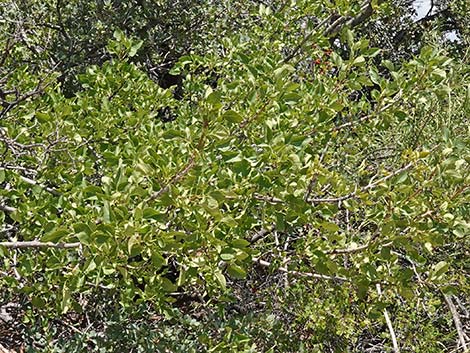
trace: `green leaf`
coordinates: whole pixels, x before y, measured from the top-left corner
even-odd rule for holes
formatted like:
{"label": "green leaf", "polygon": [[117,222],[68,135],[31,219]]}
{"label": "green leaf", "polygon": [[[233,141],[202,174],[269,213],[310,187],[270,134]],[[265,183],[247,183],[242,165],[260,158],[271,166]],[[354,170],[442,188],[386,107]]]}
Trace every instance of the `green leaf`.
{"label": "green leaf", "polygon": [[445,261],[440,261],[440,262],[433,266],[430,276],[430,279],[433,281],[439,280],[448,270],[449,268],[449,264]]}
{"label": "green leaf", "polygon": [[110,205],[108,201],[104,201],[103,204],[103,222],[106,223],[110,223]]}
{"label": "green leaf", "polygon": [[354,59],[353,64],[352,62],[353,66],[362,66],[364,65],[366,61],[363,55],[360,56]]}
{"label": "green leaf", "polygon": [[384,236],[390,236],[394,234],[395,232],[397,227],[395,222],[393,221],[389,221],[382,225],[381,232]]}
{"label": "green leaf", "polygon": [[244,239],[236,239],[231,242],[232,246],[236,248],[241,249],[248,247],[251,243],[248,241]]}
{"label": "green leaf", "polygon": [[319,225],[325,230],[331,232],[336,232],[340,230],[340,228],[337,224],[330,222],[324,222]]}
{"label": "green leaf", "polygon": [[347,29],[346,32],[346,38],[349,46],[352,47],[354,44],[354,36],[353,32],[349,29]]}
{"label": "green leaf", "polygon": [[289,105],[292,105],[298,102],[301,98],[301,97],[299,94],[292,92],[285,94],[283,98],[284,98],[284,102]]}
{"label": "green leaf", "polygon": [[363,53],[368,57],[373,58],[380,54],[382,51],[382,49],[378,48],[371,48],[367,50]]}
{"label": "green leaf", "polygon": [[45,123],[51,120],[51,116],[49,114],[40,112],[36,112],[35,116],[37,120],[41,123]]}
{"label": "green leaf", "polygon": [[159,252],[153,251],[151,255],[151,259],[153,267],[154,267],[155,271],[158,271],[166,262],[166,261],[163,256]]}
{"label": "green leaf", "polygon": [[404,182],[408,179],[408,172],[406,171],[402,173],[397,177],[396,182],[398,184],[400,184]]}
{"label": "green leaf", "polygon": [[206,99],[207,103],[212,104],[210,105],[215,105],[220,103],[221,99],[221,93],[218,91],[214,91],[208,95]]}
{"label": "green leaf", "polygon": [[295,71],[294,67],[288,64],[284,64],[284,65],[274,70],[274,76],[276,79],[276,80],[286,76],[288,73],[293,72]]}
{"label": "green leaf", "polygon": [[236,112],[232,110],[229,110],[225,112],[222,117],[226,120],[231,123],[239,123],[243,121],[243,117],[239,114]]}
{"label": "green leaf", "polygon": [[431,76],[435,81],[439,82],[445,79],[446,79],[447,75],[446,71],[438,68],[436,68],[431,72]]}
{"label": "green leaf", "polygon": [[68,230],[64,228],[59,228],[52,232],[44,235],[41,239],[41,241],[46,242],[60,242],[64,237],[70,233],[69,230]]}
{"label": "green leaf", "polygon": [[228,261],[232,260],[235,256],[235,254],[233,252],[229,251],[225,251],[220,254],[220,258],[224,261]]}
{"label": "green leaf", "polygon": [[71,293],[69,287],[68,289],[68,284],[66,281],[63,285],[62,293],[61,308],[61,313],[63,314],[67,313],[70,307],[71,301]]}
{"label": "green leaf", "polygon": [[140,49],[143,43],[143,41],[137,41],[139,42],[135,42],[131,47],[128,54],[129,57],[134,57],[139,49]]}
{"label": "green leaf", "polygon": [[124,34],[122,30],[118,29],[116,29],[113,34],[113,37],[118,41],[119,41],[123,40],[124,36]]}
{"label": "green leaf", "polygon": [[216,271],[215,271],[214,275],[217,281],[221,286],[224,289],[226,289],[226,279],[224,275],[218,270]]}
{"label": "green leaf", "polygon": [[179,276],[177,281],[177,285],[178,287],[183,285],[186,281],[186,274],[187,272],[182,268],[180,268],[179,272]]}
{"label": "green leaf", "polygon": [[396,71],[395,70],[395,67],[391,61],[389,60],[384,60],[382,63],[382,65],[388,69],[392,72]]}
{"label": "green leaf", "polygon": [[164,277],[161,277],[161,284],[164,291],[168,293],[175,292],[177,289],[177,285],[172,282],[168,279]]}
{"label": "green leaf", "polygon": [[451,232],[459,238],[464,238],[464,237],[469,235],[470,234],[469,230],[464,228],[465,227],[457,227],[451,231]]}
{"label": "green leaf", "polygon": [[231,227],[237,227],[238,225],[238,223],[233,217],[229,216],[224,216],[221,220],[220,222],[225,224]]}
{"label": "green leaf", "polygon": [[162,134],[162,136],[163,138],[167,140],[173,139],[176,138],[184,138],[185,136],[183,132],[177,130],[171,129],[167,130]]}
{"label": "green leaf", "polygon": [[130,256],[133,256],[134,254],[133,250],[136,246],[140,244],[140,236],[136,234],[133,234],[129,239],[127,243],[127,249]]}
{"label": "green leaf", "polygon": [[246,277],[247,273],[246,272],[244,269],[237,265],[233,264],[232,264],[227,267],[227,271],[230,276],[234,278],[241,279],[247,278]]}
{"label": "green leaf", "polygon": [[153,208],[145,208],[143,211],[143,218],[146,219],[151,219],[158,220],[160,221],[165,219],[166,217],[166,215],[165,214],[160,212]]}
{"label": "green leaf", "polygon": [[33,296],[31,300],[31,304],[36,307],[39,308],[44,308],[46,304],[46,302],[39,296]]}
{"label": "green leaf", "polygon": [[90,235],[84,232],[78,232],[80,233],[76,233],[76,235],[79,241],[84,245],[90,245],[90,241],[91,239]]}

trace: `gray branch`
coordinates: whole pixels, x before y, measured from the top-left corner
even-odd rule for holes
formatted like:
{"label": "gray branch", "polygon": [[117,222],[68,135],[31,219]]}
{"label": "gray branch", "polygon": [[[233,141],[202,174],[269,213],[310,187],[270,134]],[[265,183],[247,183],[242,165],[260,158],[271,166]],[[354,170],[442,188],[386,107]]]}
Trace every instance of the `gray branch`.
{"label": "gray branch", "polygon": [[34,248],[54,248],[63,249],[78,248],[82,245],[80,242],[68,243],[62,243],[64,242],[58,243],[49,242],[33,241],[22,241],[20,242],[0,242],[0,247],[10,248],[11,249]]}

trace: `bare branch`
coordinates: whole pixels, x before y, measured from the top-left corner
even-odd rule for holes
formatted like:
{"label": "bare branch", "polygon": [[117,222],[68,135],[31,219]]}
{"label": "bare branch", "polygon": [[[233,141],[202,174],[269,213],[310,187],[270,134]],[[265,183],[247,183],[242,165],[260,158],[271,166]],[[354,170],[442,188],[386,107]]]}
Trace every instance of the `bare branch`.
{"label": "bare branch", "polygon": [[21,176],[21,180],[28,184],[35,186],[39,186],[48,192],[55,196],[61,196],[61,193],[54,189],[41,184],[34,180],[23,176]]}
{"label": "bare branch", "polygon": [[368,185],[361,189],[361,191],[366,191],[370,189],[372,189],[378,185],[386,181],[391,178],[392,178],[401,173],[411,168],[413,165],[414,164],[410,163],[405,166],[397,170],[383,178],[378,180],[377,181],[373,183],[369,183]]}
{"label": "bare branch", "polygon": [[8,112],[20,103],[32,97],[39,95],[43,93],[45,88],[48,84],[43,85],[43,84],[42,80],[40,80],[36,87],[32,90],[21,95],[17,91],[16,94],[16,99],[12,101],[9,101],[4,98],[0,97],[0,104],[3,108],[0,112],[0,118],[4,117],[6,114]]}
{"label": "bare branch", "polygon": [[371,242],[367,242],[366,244],[352,248],[336,249],[329,251],[328,251],[325,253],[329,255],[344,254],[350,254],[354,253],[359,252],[368,248],[371,244]]}
{"label": "bare branch", "polygon": [[270,196],[266,196],[259,194],[254,194],[253,197],[254,199],[262,201],[265,201],[269,203],[275,204],[279,203],[283,203],[284,201],[278,198]]}
{"label": "bare branch", "polygon": [[1,205],[0,203],[0,211],[11,213],[16,211],[16,208],[9,206],[5,205]]}
{"label": "bare branch", "polygon": [[463,352],[467,352],[467,343],[465,338],[465,334],[463,328],[460,318],[460,316],[455,305],[452,300],[452,296],[450,295],[444,294],[444,298],[449,309],[450,309],[457,332],[459,340],[459,342],[463,351]]}
{"label": "bare branch", "polygon": [[[292,270],[288,270],[287,268],[283,267],[280,267],[275,270],[285,273],[300,277],[306,277],[325,280],[335,280],[343,282],[349,282],[350,280],[344,277],[323,275],[315,273],[309,272],[303,272]],[[253,262],[265,267],[271,267],[272,263],[269,262],[258,258],[252,258]]]}
{"label": "bare branch", "polygon": [[[1,306],[0,309],[0,319],[7,323],[13,321],[14,319],[8,311],[8,309],[14,308],[12,309],[17,309],[21,307],[20,304],[16,303],[8,303],[6,304]],[[1,344],[0,347],[0,353],[3,353]],[[4,353],[5,352],[10,352],[5,349]]]}
{"label": "bare branch", "polygon": [[250,240],[250,243],[254,243],[268,235],[274,230],[274,227],[271,226],[270,228],[263,228],[252,236]]}
{"label": "bare branch", "polygon": [[[385,308],[383,311],[384,315],[391,337],[394,350],[395,353],[399,353],[400,351],[396,336],[390,317],[387,309]],[[381,295],[382,296],[381,286],[378,282],[376,285],[377,292],[380,298]]]}
{"label": "bare branch", "polygon": [[[397,175],[411,168],[413,164],[409,162],[409,164],[374,182],[371,182],[367,185],[359,189],[359,192],[364,192],[374,188],[380,184]],[[307,201],[314,204],[319,203],[335,203],[339,202],[356,197],[358,193],[357,189],[350,193],[340,197],[332,198],[318,198],[310,199]]]}
{"label": "bare branch", "polygon": [[63,249],[78,248],[81,246],[81,242],[67,243],[55,243],[51,242],[31,241],[21,241],[19,242],[0,242],[0,247],[4,247],[12,249],[31,248],[54,248]]}

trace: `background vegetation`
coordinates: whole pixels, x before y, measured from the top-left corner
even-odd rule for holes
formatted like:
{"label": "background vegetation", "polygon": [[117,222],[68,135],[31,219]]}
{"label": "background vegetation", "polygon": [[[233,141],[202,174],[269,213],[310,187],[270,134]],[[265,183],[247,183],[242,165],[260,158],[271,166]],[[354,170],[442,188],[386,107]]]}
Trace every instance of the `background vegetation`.
{"label": "background vegetation", "polygon": [[470,349],[470,262],[470,167],[470,122],[469,9],[465,0],[435,1],[427,15],[416,21],[412,2],[361,1],[235,1],[186,0],[176,1],[26,1],[2,1],[0,8],[0,287],[0,349],[33,352],[456,352]]}

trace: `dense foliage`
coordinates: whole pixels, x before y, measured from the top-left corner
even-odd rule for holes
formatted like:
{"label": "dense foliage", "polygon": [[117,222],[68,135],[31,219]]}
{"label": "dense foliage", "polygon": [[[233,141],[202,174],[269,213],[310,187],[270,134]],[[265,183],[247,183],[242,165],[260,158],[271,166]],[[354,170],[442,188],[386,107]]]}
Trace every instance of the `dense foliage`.
{"label": "dense foliage", "polygon": [[419,35],[405,41],[386,40],[393,30],[397,36],[416,26],[405,10],[409,4],[293,1],[155,1],[44,2],[11,0],[1,11],[0,104],[0,243],[1,269],[0,326],[4,332],[2,346],[30,351],[321,352],[375,352],[388,351],[438,352],[469,348],[470,251],[470,73],[468,43],[468,13],[454,1],[435,3],[451,14],[460,39],[455,43],[446,42],[444,34],[449,30],[438,15],[426,20]]}

